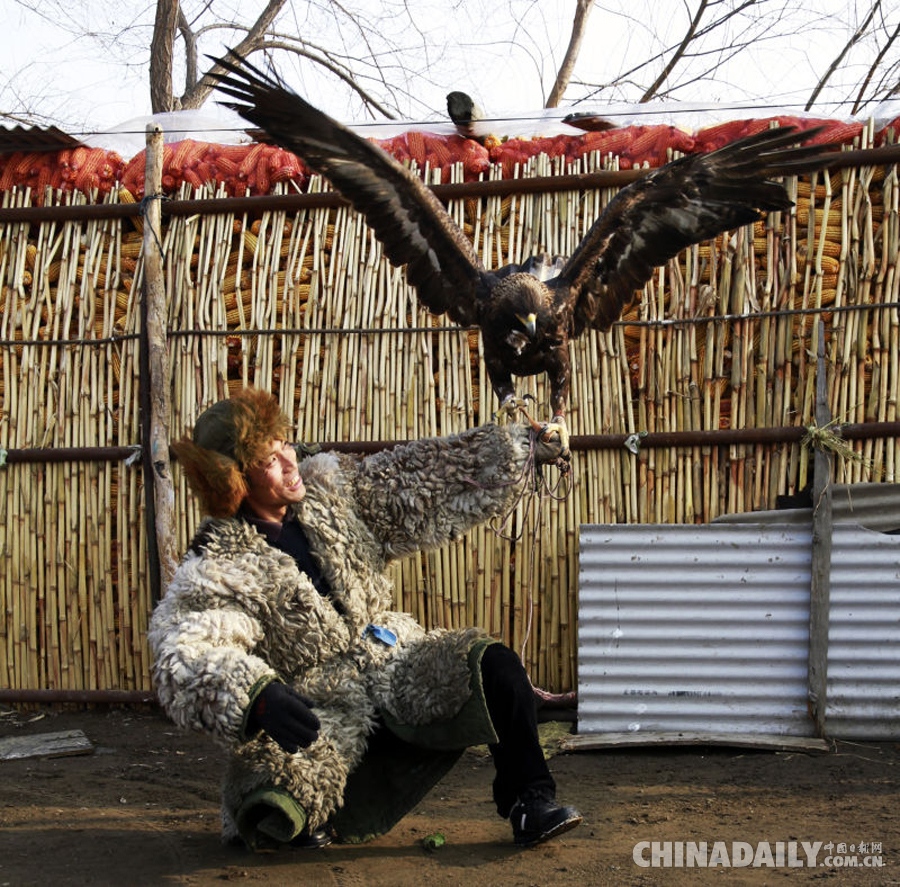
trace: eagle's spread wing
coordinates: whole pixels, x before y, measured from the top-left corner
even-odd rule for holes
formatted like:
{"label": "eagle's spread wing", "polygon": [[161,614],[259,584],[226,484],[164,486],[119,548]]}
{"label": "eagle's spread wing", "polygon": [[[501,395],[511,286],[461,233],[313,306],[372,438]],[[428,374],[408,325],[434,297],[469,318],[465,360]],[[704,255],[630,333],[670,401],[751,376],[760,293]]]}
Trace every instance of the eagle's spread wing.
{"label": "eagle's spread wing", "polygon": [[383,245],[384,253],[394,265],[407,264],[407,281],[416,288],[421,302],[435,314],[447,313],[458,324],[469,325],[477,321],[476,296],[484,269],[474,249],[442,205],[422,181],[377,146],[351,131],[237,56],[235,60],[213,59],[231,74],[216,74],[218,90],[240,101],[228,105],[265,132],[267,139],[297,154],[314,170],[329,179],[338,192],[360,212]]}
{"label": "eagle's spread wing", "polygon": [[557,294],[570,301],[574,315],[574,332],[578,334],[587,327],[608,328],[651,277],[654,270],[689,246],[759,219],[764,211],[785,210],[792,205],[783,186],[770,177],[807,171],[828,163],[821,154],[833,146],[784,147],[815,134],[818,129],[798,135],[793,127],[780,127],[742,139],[708,154],[683,156],[621,190],[597,219],[563,269],[555,287]]}

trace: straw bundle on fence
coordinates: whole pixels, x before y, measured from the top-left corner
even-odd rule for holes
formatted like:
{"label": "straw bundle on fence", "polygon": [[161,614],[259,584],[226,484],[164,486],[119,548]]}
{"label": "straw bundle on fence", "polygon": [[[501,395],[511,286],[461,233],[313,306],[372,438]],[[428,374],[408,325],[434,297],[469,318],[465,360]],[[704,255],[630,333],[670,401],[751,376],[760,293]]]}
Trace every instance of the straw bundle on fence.
{"label": "straw bundle on fence", "polygon": [[[535,684],[553,691],[575,687],[578,526],[598,522],[707,522],[721,513],[771,507],[777,494],[803,488],[811,467],[808,450],[795,443],[641,449],[639,433],[806,426],[813,417],[818,321],[824,317],[831,413],[841,422],[896,422],[900,377],[897,309],[877,306],[897,302],[898,196],[896,169],[854,168],[791,183],[797,208],[685,252],[658,272],[630,313],[608,333],[585,335],[572,343],[571,431],[574,435],[635,434],[636,447],[575,452],[569,489],[520,503],[501,528],[480,527],[455,545],[395,564],[397,606],[414,614],[425,626],[479,624],[521,652]],[[394,441],[451,433],[490,420],[498,405],[482,367],[480,336],[429,315],[358,216],[346,208],[234,211],[171,216],[160,233],[169,302],[172,435],[182,435],[203,408],[244,384],[273,390],[307,442]],[[0,469],[0,500],[9,518],[0,534],[0,604],[11,617],[0,629],[0,674],[8,687],[148,688],[145,633],[150,608],[140,463],[17,464]],[[0,226],[0,447],[124,447],[140,442],[138,344],[142,225],[140,219],[17,223]],[[515,262],[540,249],[569,254],[616,190],[468,197],[449,206],[489,267]],[[898,440],[852,441],[859,458],[838,460],[836,481],[897,480]],[[200,516],[175,468],[179,550],[185,549]],[[513,172],[520,176],[553,175],[574,169],[542,154]],[[615,169],[615,157],[581,156],[577,170]],[[548,403],[543,378],[521,379],[520,391]],[[211,186],[184,187],[181,198],[223,196]],[[4,206],[26,204],[27,194],[5,192]],[[133,203],[135,195],[122,188],[105,199]],[[486,176],[500,178],[499,163]]]}

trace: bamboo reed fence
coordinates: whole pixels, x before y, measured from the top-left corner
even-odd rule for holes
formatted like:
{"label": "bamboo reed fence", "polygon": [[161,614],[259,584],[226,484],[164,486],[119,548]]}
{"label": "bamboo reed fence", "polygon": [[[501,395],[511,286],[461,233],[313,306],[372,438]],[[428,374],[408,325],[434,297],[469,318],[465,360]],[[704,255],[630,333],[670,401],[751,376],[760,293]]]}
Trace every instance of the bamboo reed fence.
{"label": "bamboo reed fence", "polygon": [[[569,422],[573,435],[633,434],[637,446],[576,450],[568,487],[521,501],[502,529],[482,526],[457,543],[395,564],[396,604],[428,626],[479,624],[520,651],[536,686],[559,692],[576,686],[578,525],[601,522],[707,522],[721,514],[772,507],[776,496],[803,488],[811,467],[809,450],[795,441],[640,447],[641,433],[801,427],[813,422],[818,321],[824,320],[830,409],[837,423],[896,422],[900,378],[897,168],[891,165],[853,168],[788,182],[797,208],[686,252],[655,275],[639,303],[607,334],[588,334],[571,344],[573,376]],[[343,208],[227,211],[168,216],[160,233],[168,297],[173,437],[185,432],[202,409],[242,385],[275,391],[303,441],[324,443],[403,440],[450,433],[490,420],[497,405],[482,367],[479,336],[427,314],[357,214]],[[150,683],[145,632],[151,607],[140,460],[8,462],[0,471],[0,609],[0,687],[147,690]],[[140,443],[138,345],[142,218],[10,222],[0,226],[0,446],[5,450],[127,447]],[[521,259],[540,249],[568,255],[616,190],[610,189],[465,198],[449,205],[489,267]],[[895,436],[856,440],[835,466],[838,482],[897,481],[900,444]],[[177,550],[185,549],[200,517],[176,467]],[[541,155],[519,172],[522,177],[559,175],[574,171]],[[520,390],[547,404],[543,378],[520,380]],[[615,167],[615,158],[593,155],[576,172]],[[31,205],[29,192],[4,192],[3,207]],[[44,206],[86,199],[46,194]],[[130,192],[120,188],[107,201],[134,202]],[[183,188],[181,199],[216,197]]]}

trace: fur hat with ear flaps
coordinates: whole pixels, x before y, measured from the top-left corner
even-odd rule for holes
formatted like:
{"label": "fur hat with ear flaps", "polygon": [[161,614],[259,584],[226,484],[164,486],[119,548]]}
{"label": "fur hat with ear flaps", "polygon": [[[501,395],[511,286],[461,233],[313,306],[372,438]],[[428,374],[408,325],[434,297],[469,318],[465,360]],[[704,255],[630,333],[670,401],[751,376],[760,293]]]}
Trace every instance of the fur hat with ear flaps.
{"label": "fur hat with ear flaps", "polygon": [[236,513],[248,490],[244,471],[259,461],[270,441],[287,439],[291,426],[290,421],[280,408],[274,394],[247,388],[211,406],[197,420],[192,435],[172,444],[172,448],[193,492],[200,500],[204,513],[212,517],[231,517]]}

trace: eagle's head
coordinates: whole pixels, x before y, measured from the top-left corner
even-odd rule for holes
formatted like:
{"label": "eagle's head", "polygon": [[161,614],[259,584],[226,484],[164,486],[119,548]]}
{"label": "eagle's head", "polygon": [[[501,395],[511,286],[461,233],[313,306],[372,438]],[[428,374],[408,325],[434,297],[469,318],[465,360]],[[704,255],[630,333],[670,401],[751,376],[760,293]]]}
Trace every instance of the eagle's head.
{"label": "eagle's head", "polygon": [[495,305],[494,318],[495,328],[510,348],[518,355],[535,343],[543,336],[550,319],[549,301],[550,293],[545,285],[529,273],[516,273],[501,281],[495,289],[493,294]]}

